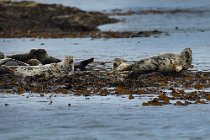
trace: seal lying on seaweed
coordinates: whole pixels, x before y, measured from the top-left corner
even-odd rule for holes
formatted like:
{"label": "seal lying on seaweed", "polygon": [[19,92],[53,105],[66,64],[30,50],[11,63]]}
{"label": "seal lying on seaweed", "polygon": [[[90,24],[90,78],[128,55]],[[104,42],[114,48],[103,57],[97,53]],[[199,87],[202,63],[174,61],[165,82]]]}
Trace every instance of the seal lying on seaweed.
{"label": "seal lying on seaweed", "polygon": [[187,70],[191,65],[192,61],[192,51],[190,48],[186,48],[180,53],[166,53],[151,57],[143,59],[130,65],[126,63],[121,59],[119,58],[115,58],[113,62],[113,70],[116,71],[132,71],[138,73],[150,72],[154,71],[165,72],[179,72],[183,70]]}
{"label": "seal lying on seaweed", "polygon": [[74,65],[73,56],[66,56],[61,62],[48,64],[44,65],[34,66],[24,66],[10,67],[3,65],[2,68],[3,68],[10,73],[14,74],[16,76],[25,77],[30,76],[43,75],[47,77],[53,76],[58,77],[62,77],[64,76],[73,74],[74,70]]}

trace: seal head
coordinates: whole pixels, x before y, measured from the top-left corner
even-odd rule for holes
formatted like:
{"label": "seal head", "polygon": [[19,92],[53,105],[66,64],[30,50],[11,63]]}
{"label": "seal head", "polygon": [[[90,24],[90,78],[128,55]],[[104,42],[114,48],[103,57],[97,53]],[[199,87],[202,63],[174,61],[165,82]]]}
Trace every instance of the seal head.
{"label": "seal head", "polygon": [[118,71],[125,71],[128,66],[129,65],[125,63],[125,61],[119,58],[115,58],[113,61],[113,70]]}
{"label": "seal head", "polygon": [[5,58],[4,53],[0,52],[0,59],[4,59]]}

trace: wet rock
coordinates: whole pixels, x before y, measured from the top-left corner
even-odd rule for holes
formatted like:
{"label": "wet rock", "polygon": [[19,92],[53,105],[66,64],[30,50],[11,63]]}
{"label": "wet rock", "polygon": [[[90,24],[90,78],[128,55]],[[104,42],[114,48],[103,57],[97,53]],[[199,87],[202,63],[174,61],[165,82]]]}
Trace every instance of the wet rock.
{"label": "wet rock", "polygon": [[199,104],[207,104],[205,100],[198,100],[194,103]]}
{"label": "wet rock", "polygon": [[44,97],[46,95],[44,93],[40,93],[40,97]]}
{"label": "wet rock", "polygon": [[160,102],[159,101],[157,98],[155,98],[152,100],[147,102],[143,102],[142,105],[143,106],[159,106],[164,105]]}
{"label": "wet rock", "polygon": [[207,95],[206,98],[209,102],[210,100],[210,95]]}
{"label": "wet rock", "polygon": [[22,87],[18,87],[16,91],[18,94],[23,94],[25,91],[26,90]]}
{"label": "wet rock", "polygon": [[196,83],[194,86],[195,89],[200,90],[202,87],[203,86],[199,83]]}
{"label": "wet rock", "polygon": [[102,89],[99,91],[99,95],[102,96],[107,96],[109,93],[110,92],[106,89]]}
{"label": "wet rock", "polygon": [[129,95],[128,99],[132,100],[132,99],[136,98],[132,95]]}
{"label": "wet rock", "polygon": [[31,66],[37,66],[42,64],[39,60],[35,59],[31,59],[26,62],[26,63],[30,65]]}
{"label": "wet rock", "polygon": [[163,93],[158,96],[159,100],[161,100],[167,103],[169,103],[169,98]]}
{"label": "wet rock", "polygon": [[178,102],[174,103],[174,105],[179,106],[185,106],[189,105],[189,102],[185,102],[177,101]]}

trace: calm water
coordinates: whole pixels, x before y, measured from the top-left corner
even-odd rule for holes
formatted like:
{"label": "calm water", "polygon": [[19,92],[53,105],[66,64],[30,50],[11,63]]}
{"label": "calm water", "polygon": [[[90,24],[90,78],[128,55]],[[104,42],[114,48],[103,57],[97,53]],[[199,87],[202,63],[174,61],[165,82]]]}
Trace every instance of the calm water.
{"label": "calm water", "polygon": [[[10,95],[1,93],[0,96],[0,140],[34,139],[38,140],[53,139],[99,140],[114,139],[124,140],[131,139],[209,139],[210,135],[210,105],[191,105],[184,107],[171,106],[155,107],[141,107],[142,102],[149,99],[149,97],[142,97],[136,96],[135,100],[129,100],[128,97],[114,96],[101,97],[97,96],[83,97],[77,97],[69,95],[60,95],[52,98],[53,103],[49,105],[49,94],[42,98],[35,94],[22,96],[18,95]],[[39,0],[42,2],[55,3],[53,2],[61,3],[65,5],[76,6],[86,10],[102,11],[104,10],[108,11],[118,8],[124,10],[154,9],[161,8],[166,9],[185,8],[204,10],[207,12],[195,13],[189,13],[167,14],[155,15],[151,14],[147,15],[114,16],[124,21],[116,24],[105,25],[98,27],[102,30],[127,31],[136,31],[157,29],[163,31],[169,32],[170,36],[166,36],[143,38],[119,39],[97,39],[93,40],[89,38],[83,39],[23,39],[0,39],[0,51],[10,54],[26,52],[32,48],[44,48],[52,55],[62,59],[66,55],[72,55],[77,59],[83,59],[95,57],[96,61],[106,61],[110,62],[116,57],[120,57],[130,61],[133,61],[159,53],[164,52],[178,52],[187,47],[193,48],[193,65],[195,70],[210,71],[210,38],[209,40],[210,32],[210,0],[169,0],[117,0],[113,1],[109,0],[91,0],[92,5],[89,0]],[[178,30],[174,29],[178,26]],[[70,108],[67,104],[71,104]]]}
{"label": "calm water", "polygon": [[[78,7],[84,10],[93,11],[107,11],[115,9],[130,10],[148,9],[155,8],[174,8],[172,9],[179,8],[205,8],[205,9],[210,7],[210,1],[208,0],[128,0],[130,1],[126,0],[36,0],[34,1],[45,3],[59,3],[68,6],[73,6]],[[29,1],[31,0],[27,0],[25,1]],[[22,0],[17,0],[20,1]]]}
{"label": "calm water", "polygon": [[[146,139],[208,139],[210,136],[210,127],[209,129],[210,122],[209,113],[210,105],[194,105],[183,107],[170,106],[158,107],[142,107],[141,104],[143,99],[140,100],[138,96],[133,100],[128,100],[127,96],[124,98],[120,96],[110,96],[104,97],[94,96],[88,97],[62,96],[52,97],[53,104],[49,105],[49,94],[44,97],[38,97],[34,94],[33,97],[26,98],[26,96],[10,95],[0,95],[0,111],[1,115],[0,124],[0,131],[1,139],[12,139],[16,140],[31,139],[51,139],[55,140],[60,139],[77,139],[81,140],[112,139]],[[10,105],[7,106],[3,105],[6,103]],[[71,103],[71,107],[67,105]]]}

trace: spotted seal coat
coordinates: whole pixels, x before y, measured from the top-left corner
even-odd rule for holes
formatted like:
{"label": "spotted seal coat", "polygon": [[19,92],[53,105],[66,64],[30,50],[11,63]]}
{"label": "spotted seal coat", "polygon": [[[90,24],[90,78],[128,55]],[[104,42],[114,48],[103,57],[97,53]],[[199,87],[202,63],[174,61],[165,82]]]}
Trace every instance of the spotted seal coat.
{"label": "spotted seal coat", "polygon": [[58,77],[62,77],[66,75],[70,75],[73,74],[74,70],[74,67],[73,56],[66,56],[61,62],[48,64],[44,65],[36,66],[21,66],[15,67],[1,66],[5,69],[11,73],[17,76],[24,77],[30,76],[43,75],[47,77],[53,76]]}
{"label": "spotted seal coat", "polygon": [[118,58],[113,60],[113,70],[116,71],[131,71],[140,73],[147,72],[155,71],[166,72],[179,72],[183,70],[187,70],[191,65],[192,61],[192,51],[190,48],[186,48],[180,53],[166,53],[151,57],[143,59],[130,65],[127,64],[122,60]]}

